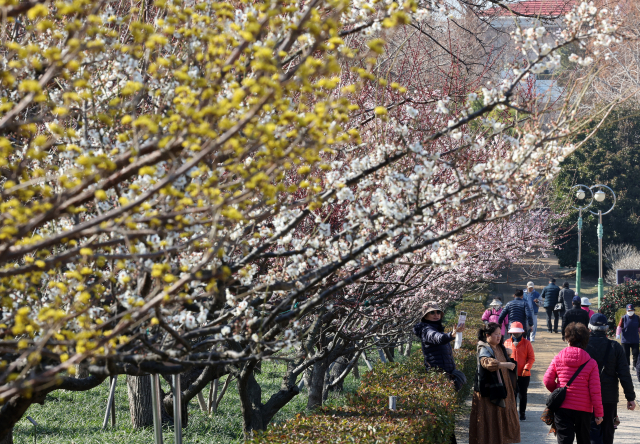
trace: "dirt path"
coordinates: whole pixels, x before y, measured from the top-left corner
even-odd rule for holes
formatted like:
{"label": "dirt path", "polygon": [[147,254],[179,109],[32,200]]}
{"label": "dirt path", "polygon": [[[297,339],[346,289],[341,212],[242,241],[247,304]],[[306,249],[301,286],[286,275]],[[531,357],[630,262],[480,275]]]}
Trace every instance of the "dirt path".
{"label": "dirt path", "polygon": [[[532,371],[531,383],[528,393],[527,420],[521,422],[521,443],[528,444],[555,443],[557,438],[552,434],[548,434],[549,427],[540,420],[549,393],[542,383],[542,379],[547,368],[554,356],[566,345],[561,339],[561,334],[547,333],[545,312],[542,308],[538,314],[538,332],[533,347],[537,358]],[[555,256],[551,256],[544,261],[548,268],[545,278],[533,277],[525,271],[528,266],[516,267],[503,274],[501,279],[509,283],[497,285],[496,293],[502,294],[505,302],[511,300],[514,289],[524,287],[529,280],[533,280],[538,291],[548,283],[548,276],[554,276],[560,285],[565,280],[569,281],[574,289],[575,279],[571,274],[571,270],[559,268]],[[618,415],[622,421],[615,434],[615,443],[628,444],[640,442],[640,408],[635,411],[627,411],[622,389],[620,386],[621,401],[618,406]],[[467,401],[467,410],[459,417],[456,435],[459,443],[468,443],[468,419],[471,401]],[[597,293],[594,280],[583,280],[583,295],[589,296],[592,303],[597,307]],[[632,371],[636,392],[640,398],[640,383]]]}

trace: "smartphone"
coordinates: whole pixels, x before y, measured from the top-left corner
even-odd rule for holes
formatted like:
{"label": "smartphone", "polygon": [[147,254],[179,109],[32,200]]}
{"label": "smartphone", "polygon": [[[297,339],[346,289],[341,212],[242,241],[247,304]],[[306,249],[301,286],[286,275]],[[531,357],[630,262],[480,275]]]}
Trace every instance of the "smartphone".
{"label": "smartphone", "polygon": [[468,312],[462,311],[461,310],[458,321],[458,327],[456,328],[460,328],[464,326],[466,321],[467,313]]}

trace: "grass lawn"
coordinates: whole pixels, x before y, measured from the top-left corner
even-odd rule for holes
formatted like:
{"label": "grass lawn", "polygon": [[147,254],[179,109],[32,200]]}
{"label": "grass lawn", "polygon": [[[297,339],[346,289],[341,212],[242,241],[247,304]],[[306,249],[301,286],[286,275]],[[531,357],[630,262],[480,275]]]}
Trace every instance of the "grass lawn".
{"label": "grass lawn", "polygon": [[[148,444],[154,441],[151,429],[132,429],[131,424],[127,396],[126,377],[122,375],[118,379],[116,391],[116,403],[117,425],[115,429],[101,430],[108,396],[108,379],[98,387],[88,392],[70,392],[61,390],[51,393],[43,406],[35,404],[31,406],[25,415],[14,428],[14,444],[33,444],[33,425],[26,419],[26,415],[31,416],[39,425],[37,433],[37,443],[72,444],[115,443]],[[242,441],[242,424],[241,411],[235,383],[231,384],[217,411],[210,418],[200,410],[195,397],[189,404],[189,426],[183,430],[183,443],[236,443]],[[285,365],[272,362],[263,362],[263,371],[256,376],[263,389],[263,403],[279,389]],[[305,410],[307,401],[306,388],[276,415],[274,422],[285,420]],[[360,384],[351,373],[344,382],[345,393],[355,391]],[[174,443],[173,430],[166,427],[164,433],[164,443]],[[331,394],[331,403],[341,404],[344,399],[344,394]],[[368,352],[371,363],[380,362],[376,352]],[[359,368],[361,376],[368,370],[361,358]],[[163,390],[168,391],[168,385],[163,381]],[[208,398],[208,387],[203,394]],[[418,348],[414,342],[414,350]]]}

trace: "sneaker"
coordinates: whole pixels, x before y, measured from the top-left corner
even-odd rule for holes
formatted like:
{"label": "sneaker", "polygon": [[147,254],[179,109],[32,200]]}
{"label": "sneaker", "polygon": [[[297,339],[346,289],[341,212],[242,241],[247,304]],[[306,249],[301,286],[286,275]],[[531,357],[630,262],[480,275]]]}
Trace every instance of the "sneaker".
{"label": "sneaker", "polygon": [[526,419],[525,413],[520,413],[520,421],[525,421]]}

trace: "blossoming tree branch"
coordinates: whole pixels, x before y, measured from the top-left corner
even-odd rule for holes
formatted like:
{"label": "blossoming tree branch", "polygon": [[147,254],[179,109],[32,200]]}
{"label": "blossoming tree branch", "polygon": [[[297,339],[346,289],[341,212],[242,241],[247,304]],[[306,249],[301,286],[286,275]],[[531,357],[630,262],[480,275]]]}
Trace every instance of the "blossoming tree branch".
{"label": "blossoming tree branch", "polygon": [[[424,22],[445,17],[441,9],[420,9],[415,1],[393,2],[336,0],[232,2],[145,0],[139,3],[63,0],[54,3],[9,1],[2,4],[0,120],[2,195],[0,218],[0,292],[2,311],[0,330],[0,438],[8,434],[32,402],[40,402],[55,389],[88,390],[110,375],[176,374],[198,369],[187,390],[192,397],[214,378],[236,371],[246,430],[265,427],[275,411],[297,394],[297,379],[309,368],[318,383],[333,360],[348,355],[350,366],[366,348],[392,344],[411,320],[412,309],[429,299],[451,300],[467,285],[487,277],[503,262],[544,244],[545,215],[531,212],[539,184],[557,172],[558,163],[574,149],[570,141],[590,120],[601,119],[607,110],[580,112],[580,92],[589,82],[568,83],[564,100],[550,104],[522,91],[528,76],[560,65],[559,49],[575,43],[591,49],[575,62],[585,66],[601,57],[601,50],[617,40],[615,16],[582,3],[564,18],[564,30],[552,35],[543,28],[516,30],[514,37],[526,63],[490,86],[479,80],[456,90],[398,67],[409,59],[402,55]],[[286,359],[290,366],[280,393],[262,406],[252,373],[264,359]],[[74,379],[75,365],[88,363],[90,377]],[[309,401],[318,405],[318,392]]]}

